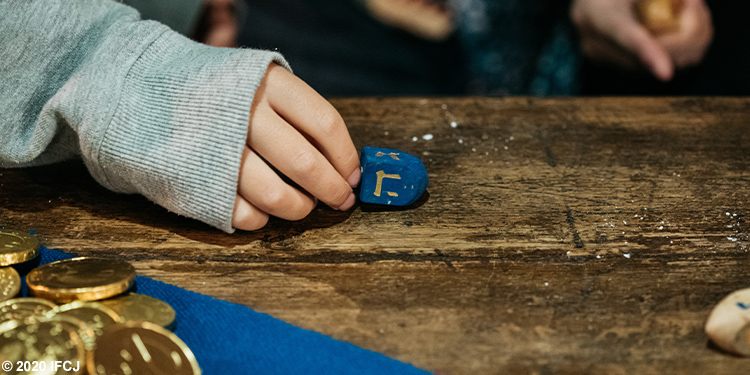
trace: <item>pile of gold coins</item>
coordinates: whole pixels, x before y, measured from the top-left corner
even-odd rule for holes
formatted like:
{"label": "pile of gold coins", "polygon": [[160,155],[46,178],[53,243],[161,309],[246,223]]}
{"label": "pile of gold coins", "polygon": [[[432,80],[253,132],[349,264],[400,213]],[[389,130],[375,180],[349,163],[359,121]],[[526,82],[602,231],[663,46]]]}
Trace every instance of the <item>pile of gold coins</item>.
{"label": "pile of gold coins", "polygon": [[39,242],[36,238],[24,232],[0,228],[0,362],[1,374],[46,374],[135,375],[162,374],[176,375],[201,373],[195,357],[187,345],[169,330],[174,326],[176,313],[168,304],[152,297],[130,292],[135,282],[135,268],[128,263],[116,260],[84,257],[62,260],[37,267],[28,272],[26,279],[30,298],[15,298],[21,290],[21,279],[13,264],[22,269],[38,257],[40,252]]}

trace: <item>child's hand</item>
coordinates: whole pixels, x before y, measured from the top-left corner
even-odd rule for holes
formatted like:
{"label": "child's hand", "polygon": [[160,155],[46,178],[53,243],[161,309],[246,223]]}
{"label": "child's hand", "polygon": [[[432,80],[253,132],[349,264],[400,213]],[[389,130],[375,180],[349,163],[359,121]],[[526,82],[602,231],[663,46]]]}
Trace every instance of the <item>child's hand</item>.
{"label": "child's hand", "polygon": [[673,77],[675,69],[685,67],[699,63],[702,59],[713,38],[713,28],[711,14],[704,0],[684,0],[684,5],[680,11],[680,29],[675,32],[659,36],[653,36],[639,23],[634,12],[634,4],[636,0],[574,0],[571,9],[571,17],[579,32],[583,51],[590,58],[597,61],[612,63],[625,68],[633,68],[644,67],[660,80],[667,81]]}
{"label": "child's hand", "polygon": [[[360,181],[359,158],[344,122],[334,107],[301,80],[281,67],[272,63],[254,97],[247,140],[242,159],[238,188],[233,217],[233,226],[238,229],[251,230],[261,229],[267,222],[270,214],[288,220],[299,220],[308,215],[316,205],[318,199],[336,210],[348,210],[355,202],[355,196],[352,190]],[[305,190],[299,190],[284,182],[263,159]]]}

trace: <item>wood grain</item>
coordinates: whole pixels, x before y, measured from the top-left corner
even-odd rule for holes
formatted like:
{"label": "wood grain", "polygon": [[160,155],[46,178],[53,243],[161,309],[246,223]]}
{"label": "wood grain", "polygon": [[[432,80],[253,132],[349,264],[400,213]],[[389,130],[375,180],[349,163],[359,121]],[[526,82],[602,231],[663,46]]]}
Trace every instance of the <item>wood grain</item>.
{"label": "wood grain", "polygon": [[729,292],[748,286],[748,192],[750,99],[734,98],[488,99],[484,98],[378,99],[334,99],[357,144],[399,149],[421,157],[430,175],[428,193],[409,210],[361,207],[343,213],[319,206],[309,218],[295,223],[274,220],[265,230],[228,235],[194,221],[176,216],[141,197],[114,194],[95,184],[80,161],[33,169],[0,170],[0,225],[35,231],[45,245],[79,254],[123,258],[133,262],[140,274],[254,308],[294,324],[332,336],[441,374],[664,374],[746,373],[750,361],[723,353],[710,344],[702,328],[713,305]]}

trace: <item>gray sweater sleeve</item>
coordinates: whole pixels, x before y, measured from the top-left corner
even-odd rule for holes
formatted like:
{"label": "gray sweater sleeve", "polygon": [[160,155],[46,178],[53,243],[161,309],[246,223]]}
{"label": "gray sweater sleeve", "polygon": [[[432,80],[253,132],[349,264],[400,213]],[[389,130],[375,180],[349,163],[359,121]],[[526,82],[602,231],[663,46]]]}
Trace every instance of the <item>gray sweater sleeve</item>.
{"label": "gray sweater sleeve", "polygon": [[175,213],[197,219],[228,232],[232,232],[231,219],[236,192],[241,154],[245,143],[252,98],[269,64],[274,62],[289,68],[278,53],[256,50],[213,48],[193,42],[155,21],[141,21],[136,10],[110,0],[7,0],[0,3],[0,167],[19,167],[45,164],[80,156],[95,179],[110,190],[125,193],[139,193]]}

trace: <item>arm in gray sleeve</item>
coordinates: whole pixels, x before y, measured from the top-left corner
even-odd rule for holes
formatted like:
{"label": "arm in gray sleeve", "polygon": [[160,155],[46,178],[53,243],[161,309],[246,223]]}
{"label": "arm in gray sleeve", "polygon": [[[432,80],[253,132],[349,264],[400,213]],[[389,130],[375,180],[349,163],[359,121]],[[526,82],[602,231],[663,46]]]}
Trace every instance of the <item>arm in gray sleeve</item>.
{"label": "arm in gray sleeve", "polygon": [[125,193],[139,193],[175,213],[200,220],[228,232],[232,232],[231,219],[236,192],[241,155],[245,143],[252,99],[269,64],[273,62],[289,68],[278,53],[254,50],[215,48],[193,42],[157,22],[140,20],[136,10],[110,0],[0,0],[0,103],[0,167],[18,167],[45,164],[80,156],[96,180],[110,190]]}

